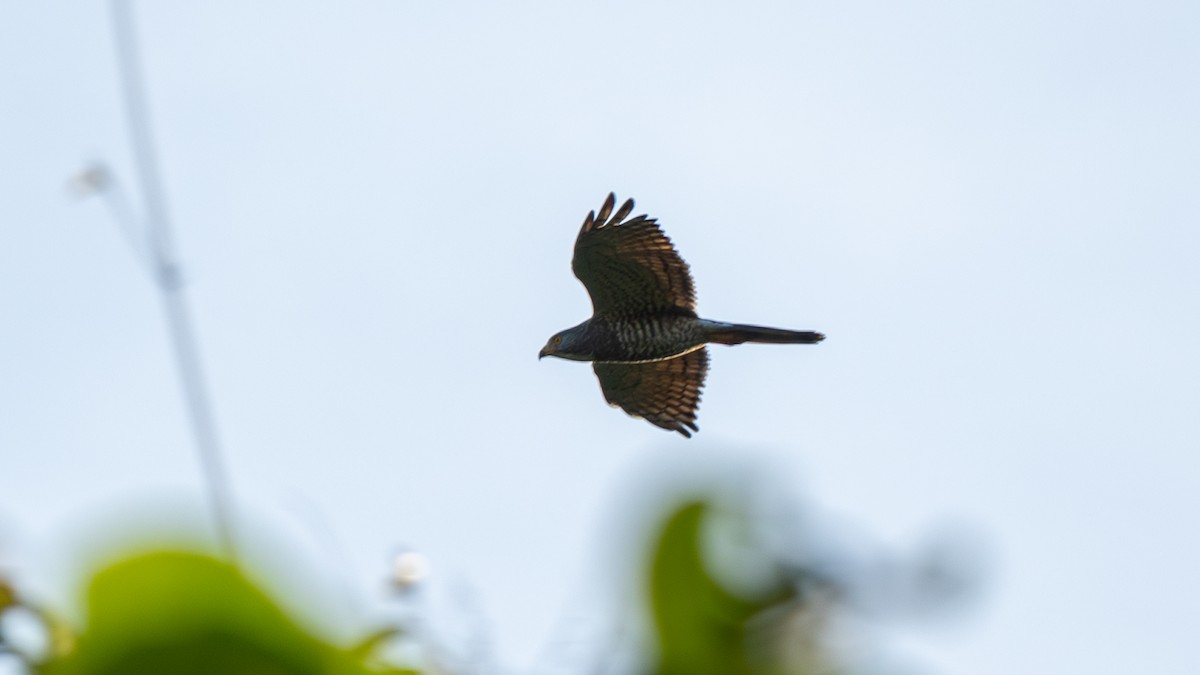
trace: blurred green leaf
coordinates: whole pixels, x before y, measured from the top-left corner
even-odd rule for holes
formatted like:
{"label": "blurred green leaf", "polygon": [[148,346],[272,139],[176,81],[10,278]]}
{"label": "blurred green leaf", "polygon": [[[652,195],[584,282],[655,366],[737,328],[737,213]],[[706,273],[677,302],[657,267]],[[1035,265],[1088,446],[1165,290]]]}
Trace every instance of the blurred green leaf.
{"label": "blurred green leaf", "polygon": [[0,612],[10,607],[18,604],[17,594],[10,584],[4,579],[0,577]]}
{"label": "blurred green leaf", "polygon": [[146,674],[199,675],[362,675],[383,672],[369,669],[352,654],[306,632],[234,566],[202,554],[170,551],[140,555],[114,563],[96,574],[87,590],[87,625],[74,650],[40,669],[44,675],[137,675]]}
{"label": "blurred green leaf", "polygon": [[765,665],[761,654],[755,655],[747,643],[747,622],[754,616],[790,596],[790,589],[780,586],[759,597],[745,598],[730,593],[709,573],[703,558],[702,539],[704,525],[712,506],[702,502],[691,502],[679,508],[666,522],[653,556],[650,573],[650,595],[659,646],[659,661],[655,672],[661,675],[757,675],[783,672]]}

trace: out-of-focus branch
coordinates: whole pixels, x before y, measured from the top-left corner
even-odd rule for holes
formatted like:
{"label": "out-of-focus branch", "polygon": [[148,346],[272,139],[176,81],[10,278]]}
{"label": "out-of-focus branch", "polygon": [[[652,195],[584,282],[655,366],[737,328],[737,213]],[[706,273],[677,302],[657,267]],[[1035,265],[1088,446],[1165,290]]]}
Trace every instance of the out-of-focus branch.
{"label": "out-of-focus branch", "polygon": [[[149,262],[161,299],[199,458],[201,463],[219,537],[227,557],[233,559],[236,550],[232,524],[230,488],[223,464],[214,414],[204,376],[190,310],[184,293],[164,191],[162,187],[143,83],[135,27],[129,0],[111,0],[112,19],[128,127],[144,205],[144,239],[139,233],[119,198],[110,196],[110,205],[136,252]],[[103,188],[112,181],[105,173],[91,174],[94,183]]]}

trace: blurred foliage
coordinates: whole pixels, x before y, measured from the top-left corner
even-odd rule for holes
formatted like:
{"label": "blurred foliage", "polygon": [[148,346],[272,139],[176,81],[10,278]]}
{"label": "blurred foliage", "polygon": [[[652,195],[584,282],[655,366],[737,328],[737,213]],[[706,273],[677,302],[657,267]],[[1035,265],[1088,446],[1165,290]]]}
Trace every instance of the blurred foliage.
{"label": "blurred foliage", "polygon": [[[415,638],[404,624],[382,626],[352,647],[340,646],[304,627],[234,564],[205,554],[171,549],[127,555],[96,570],[85,587],[83,630],[72,633],[53,615],[36,609],[0,577],[0,613],[17,608],[36,616],[49,640],[43,653],[13,651],[35,675],[134,675],[168,673],[179,675],[407,675],[453,672],[494,672],[494,664],[469,663]],[[845,672],[830,653],[831,620],[845,604],[846,585],[810,571],[776,547],[764,544],[753,516],[710,495],[678,501],[664,516],[649,545],[644,592],[652,619],[654,648],[637,672],[672,675],[828,675]],[[418,664],[422,671],[385,665],[379,655],[405,643],[418,649],[407,653],[402,662]],[[596,664],[581,664],[576,672],[594,672]],[[6,645],[0,624],[0,652]]]}
{"label": "blurred foliage", "polygon": [[0,577],[0,613],[11,606],[18,604],[18,598],[15,590],[6,579]]}
{"label": "blurred foliage", "polygon": [[691,502],[682,506],[667,519],[653,553],[649,574],[649,597],[658,641],[658,660],[654,672],[660,675],[803,675],[829,670],[817,666],[822,660],[806,653],[800,659],[792,658],[787,645],[803,642],[816,649],[817,641],[793,631],[796,626],[815,626],[791,621],[804,611],[795,581],[778,575],[766,589],[749,598],[728,591],[711,573],[705,561],[703,537],[714,507],[704,502]]}
{"label": "blurred foliage", "polygon": [[179,675],[399,675],[416,671],[369,668],[361,653],[341,649],[299,627],[282,609],[232,565],[202,554],[176,551],[164,551],[128,557],[101,570],[93,577],[86,594],[86,630],[79,635],[73,650],[44,664],[35,671],[43,675],[132,675],[169,673]]}

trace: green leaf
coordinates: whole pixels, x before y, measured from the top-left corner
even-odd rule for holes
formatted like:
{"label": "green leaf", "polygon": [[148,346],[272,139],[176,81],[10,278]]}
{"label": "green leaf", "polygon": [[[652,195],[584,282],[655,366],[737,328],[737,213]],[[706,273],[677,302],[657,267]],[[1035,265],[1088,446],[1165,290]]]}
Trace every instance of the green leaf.
{"label": "green leaf", "polygon": [[45,675],[214,675],[365,675],[372,672],[350,654],[306,632],[235,566],[203,554],[173,550],[136,556],[111,565],[95,575],[87,591],[87,625],[74,650],[40,670]]}
{"label": "green leaf", "polygon": [[659,660],[656,672],[660,675],[747,675],[778,671],[764,669],[747,648],[746,624],[750,618],[786,597],[786,589],[776,589],[763,597],[745,598],[730,593],[710,574],[703,559],[702,540],[704,525],[712,507],[702,502],[692,502],[681,507],[667,520],[654,552],[650,570],[650,597],[659,647]]}

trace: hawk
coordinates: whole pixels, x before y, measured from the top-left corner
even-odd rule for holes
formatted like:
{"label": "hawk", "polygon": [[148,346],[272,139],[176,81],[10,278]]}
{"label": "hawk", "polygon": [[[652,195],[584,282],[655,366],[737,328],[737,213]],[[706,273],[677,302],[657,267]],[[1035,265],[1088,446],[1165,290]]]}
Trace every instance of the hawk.
{"label": "hawk", "polygon": [[656,222],[644,214],[626,220],[635,205],[629,198],[614,215],[615,195],[610,193],[599,212],[588,213],[576,239],[572,266],[575,276],[585,285],[593,304],[593,316],[579,325],[554,334],[539,353],[539,359],[550,356],[579,361],[591,361],[603,393],[608,403],[661,428],[690,437],[697,430],[696,413],[708,367],[707,343],[733,345],[749,342],[764,343],[815,344],[825,339],[823,334],[811,331],[796,331],[700,319],[695,311],[695,289],[689,268]]}

